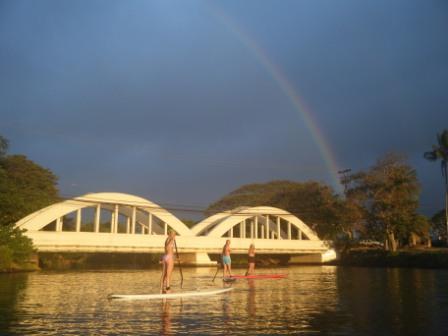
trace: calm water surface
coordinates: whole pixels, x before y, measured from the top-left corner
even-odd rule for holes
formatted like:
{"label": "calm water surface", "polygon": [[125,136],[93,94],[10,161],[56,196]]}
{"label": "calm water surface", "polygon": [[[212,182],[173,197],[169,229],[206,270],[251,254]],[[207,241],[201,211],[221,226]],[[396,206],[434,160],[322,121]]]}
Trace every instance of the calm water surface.
{"label": "calm water surface", "polygon": [[[288,273],[288,279],[262,280],[239,280],[233,285],[234,290],[224,294],[206,297],[143,301],[111,301],[106,298],[109,293],[138,294],[157,292],[160,276],[158,270],[134,271],[46,272],[26,274],[0,275],[0,335],[120,335],[197,334],[215,335],[224,334],[270,335],[274,334],[367,335],[448,335],[448,271],[442,270],[343,268],[325,266],[258,270],[263,273]],[[205,289],[223,287],[219,278],[212,282],[215,268],[184,269],[184,290]],[[174,289],[179,286],[179,274],[175,268]]]}

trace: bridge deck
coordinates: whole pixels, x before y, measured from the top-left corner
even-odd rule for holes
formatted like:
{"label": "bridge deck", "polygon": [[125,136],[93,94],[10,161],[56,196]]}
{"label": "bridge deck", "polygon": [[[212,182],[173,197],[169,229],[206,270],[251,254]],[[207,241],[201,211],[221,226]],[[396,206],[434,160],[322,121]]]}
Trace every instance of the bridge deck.
{"label": "bridge deck", "polygon": [[[34,244],[40,252],[107,252],[162,253],[164,250],[164,243],[167,236],[159,235],[141,235],[81,232],[65,232],[35,231],[25,233],[32,239]],[[178,236],[176,239],[179,253],[221,253],[222,247],[227,239],[231,239],[231,245],[232,253],[237,254],[246,254],[251,243],[255,243],[257,253],[282,254],[292,254],[323,253],[329,249],[328,243],[322,241],[300,240],[254,239],[230,238],[221,237],[221,238],[201,236]]]}

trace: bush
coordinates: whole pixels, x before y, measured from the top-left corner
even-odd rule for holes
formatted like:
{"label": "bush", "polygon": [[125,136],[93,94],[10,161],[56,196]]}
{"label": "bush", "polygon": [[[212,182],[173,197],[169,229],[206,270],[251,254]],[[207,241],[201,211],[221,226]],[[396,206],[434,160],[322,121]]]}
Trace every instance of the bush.
{"label": "bush", "polygon": [[31,256],[34,251],[31,239],[23,235],[23,230],[16,228],[12,225],[7,225],[1,226],[0,224],[0,247],[3,247],[0,251],[0,265],[7,264],[12,265],[10,264],[14,263],[18,265],[22,265],[28,262]]}
{"label": "bush", "polygon": [[3,271],[8,270],[12,268],[12,260],[13,260],[12,256],[12,252],[8,246],[0,245],[0,271]]}

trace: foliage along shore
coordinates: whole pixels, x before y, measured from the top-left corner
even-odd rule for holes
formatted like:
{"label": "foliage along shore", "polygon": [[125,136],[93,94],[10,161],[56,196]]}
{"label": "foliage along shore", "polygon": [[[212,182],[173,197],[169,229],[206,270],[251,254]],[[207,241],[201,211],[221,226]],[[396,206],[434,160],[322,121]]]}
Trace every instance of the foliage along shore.
{"label": "foliage along shore", "polygon": [[[127,253],[39,253],[38,260],[39,268],[43,270],[77,270],[100,269],[151,269],[160,267],[160,253],[133,253],[135,254]],[[283,266],[287,265],[289,259],[289,255],[264,255],[257,260],[257,267],[272,266]],[[236,268],[243,268],[247,267],[247,255],[232,255],[232,265]],[[212,261],[217,261],[219,257],[218,253],[210,255]],[[194,266],[194,265],[181,264],[183,267]],[[182,254],[180,258],[182,262]],[[177,268],[177,260],[175,264]]]}
{"label": "foliage along shore", "polygon": [[[24,264],[14,264],[10,269],[0,269],[0,272],[12,272],[46,270],[74,270],[109,269],[151,269],[160,267],[160,254],[137,254],[115,253],[110,254],[98,253],[40,253],[34,260]],[[448,269],[448,248],[431,248],[429,249],[406,249],[393,252],[376,249],[353,249],[344,253],[337,260],[324,264],[345,267],[387,267],[441,269]],[[257,257],[257,268],[279,266],[283,267],[288,265],[289,255],[265,255]],[[247,255],[232,255],[232,264],[233,268],[245,268],[247,264]],[[211,259],[216,261],[219,255],[211,255]],[[185,268],[189,265],[181,265]]]}
{"label": "foliage along shore", "polygon": [[350,250],[341,255],[339,259],[329,263],[330,265],[345,266],[368,267],[392,267],[415,268],[448,269],[448,249],[444,248],[432,248],[430,249],[405,249],[394,252],[377,249],[358,249]]}

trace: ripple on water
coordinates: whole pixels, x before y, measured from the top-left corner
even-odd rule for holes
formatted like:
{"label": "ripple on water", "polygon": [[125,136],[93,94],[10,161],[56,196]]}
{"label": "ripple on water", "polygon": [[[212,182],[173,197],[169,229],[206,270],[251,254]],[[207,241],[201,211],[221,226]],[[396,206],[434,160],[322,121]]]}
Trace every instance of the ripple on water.
{"label": "ripple on water", "polygon": [[[109,293],[149,293],[158,291],[160,272],[156,270],[143,271],[59,272],[33,273],[18,277],[0,277],[0,308],[3,313],[0,335],[6,332],[11,334],[80,335],[202,334],[215,335],[226,333],[268,335],[278,334],[319,333],[336,335],[379,334],[389,331],[402,333],[411,330],[416,334],[422,331],[438,334],[447,328],[446,315],[448,311],[445,286],[448,279],[447,272],[423,270],[413,272],[360,269],[343,269],[334,267],[312,266],[275,269],[263,269],[263,273],[290,273],[287,279],[237,280],[231,292],[213,296],[167,300],[137,301],[113,301],[106,299]],[[215,288],[223,285],[219,278],[211,282],[216,268],[184,269],[184,290]],[[179,275],[174,273],[173,288],[179,288]],[[406,307],[412,303],[412,310]]]}

